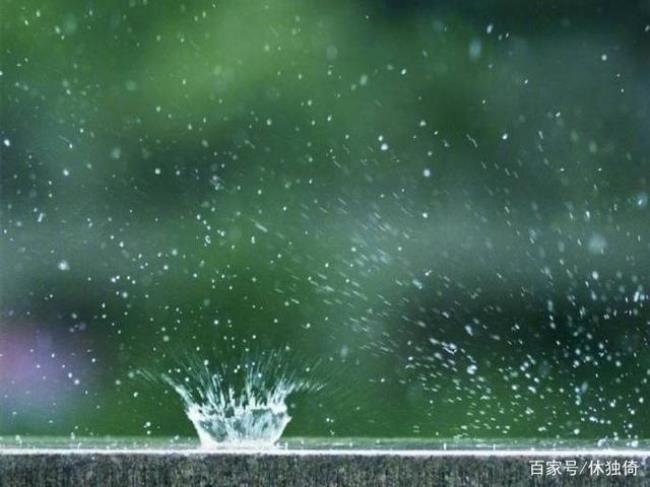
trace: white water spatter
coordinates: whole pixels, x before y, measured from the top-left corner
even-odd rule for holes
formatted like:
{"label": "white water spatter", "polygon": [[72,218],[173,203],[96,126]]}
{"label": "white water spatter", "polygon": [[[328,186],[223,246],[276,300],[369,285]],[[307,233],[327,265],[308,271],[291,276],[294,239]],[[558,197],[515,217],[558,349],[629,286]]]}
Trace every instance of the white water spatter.
{"label": "white water spatter", "polygon": [[287,398],[294,392],[319,389],[319,387],[298,378],[275,360],[267,360],[247,363],[230,368],[222,366],[213,366],[207,361],[182,366],[162,375],[162,379],[180,395],[188,418],[196,429],[202,449],[226,448],[270,448],[277,442],[291,419],[287,406]]}

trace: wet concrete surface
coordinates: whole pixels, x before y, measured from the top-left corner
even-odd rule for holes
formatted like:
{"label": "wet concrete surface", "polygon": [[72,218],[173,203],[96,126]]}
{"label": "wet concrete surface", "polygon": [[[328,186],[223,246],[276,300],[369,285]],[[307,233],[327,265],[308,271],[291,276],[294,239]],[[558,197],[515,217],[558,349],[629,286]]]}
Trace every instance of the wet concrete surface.
{"label": "wet concrete surface", "polygon": [[607,485],[650,486],[650,450],[477,450],[396,450],[344,449],[340,450],[290,449],[266,451],[206,451],[186,449],[46,449],[0,448],[0,487],[11,487],[38,485],[55,487],[82,486],[321,486],[507,486],[530,485],[602,486]]}

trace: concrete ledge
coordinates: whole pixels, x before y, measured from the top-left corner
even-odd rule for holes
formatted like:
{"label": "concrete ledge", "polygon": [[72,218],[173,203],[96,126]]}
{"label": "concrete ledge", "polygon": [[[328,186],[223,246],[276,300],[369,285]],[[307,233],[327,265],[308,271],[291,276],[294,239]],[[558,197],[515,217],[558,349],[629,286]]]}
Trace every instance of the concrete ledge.
{"label": "concrete ledge", "polygon": [[[203,452],[195,450],[48,450],[0,449],[0,487],[44,486],[59,487],[91,485],[96,486],[272,486],[414,486],[418,485],[473,486],[534,485],[598,486],[603,485],[650,486],[650,451],[599,450],[595,451],[546,451],[512,450],[488,451],[457,450],[453,451],[429,450],[380,451],[374,450],[282,450],[262,452],[229,451],[219,452]],[[544,475],[531,475],[531,461],[543,469]],[[550,475],[548,470],[559,465],[560,474]],[[579,470],[572,476],[573,464]],[[627,476],[623,471],[623,465],[627,465]],[[605,471],[609,461],[609,476]]]}

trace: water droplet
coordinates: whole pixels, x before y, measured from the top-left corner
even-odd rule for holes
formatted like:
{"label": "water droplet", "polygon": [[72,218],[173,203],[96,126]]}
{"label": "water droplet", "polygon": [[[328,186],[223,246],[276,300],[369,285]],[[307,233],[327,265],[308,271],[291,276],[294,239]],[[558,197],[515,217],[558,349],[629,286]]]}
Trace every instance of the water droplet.
{"label": "water droplet", "polygon": [[471,61],[475,61],[479,59],[481,55],[482,51],[482,44],[480,40],[479,39],[475,39],[470,42],[469,47],[469,57]]}
{"label": "water droplet", "polygon": [[590,238],[588,244],[588,250],[590,254],[596,255],[600,255],[604,254],[607,246],[607,241],[602,235],[598,234],[593,234]]}

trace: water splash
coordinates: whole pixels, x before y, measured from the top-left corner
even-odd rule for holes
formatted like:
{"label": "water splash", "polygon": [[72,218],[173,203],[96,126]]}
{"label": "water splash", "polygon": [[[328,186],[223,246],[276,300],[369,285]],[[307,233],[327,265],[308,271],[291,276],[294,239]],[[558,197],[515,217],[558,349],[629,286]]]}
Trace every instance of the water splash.
{"label": "water splash", "polygon": [[182,399],[187,416],[196,429],[202,448],[210,449],[227,447],[244,448],[259,448],[270,447],[276,443],[291,420],[287,406],[287,398],[294,392],[319,389],[305,380],[300,380],[273,355],[265,360],[248,362],[232,367],[221,365],[211,365],[208,360],[201,362],[194,361],[163,374],[162,379],[176,391]]}

